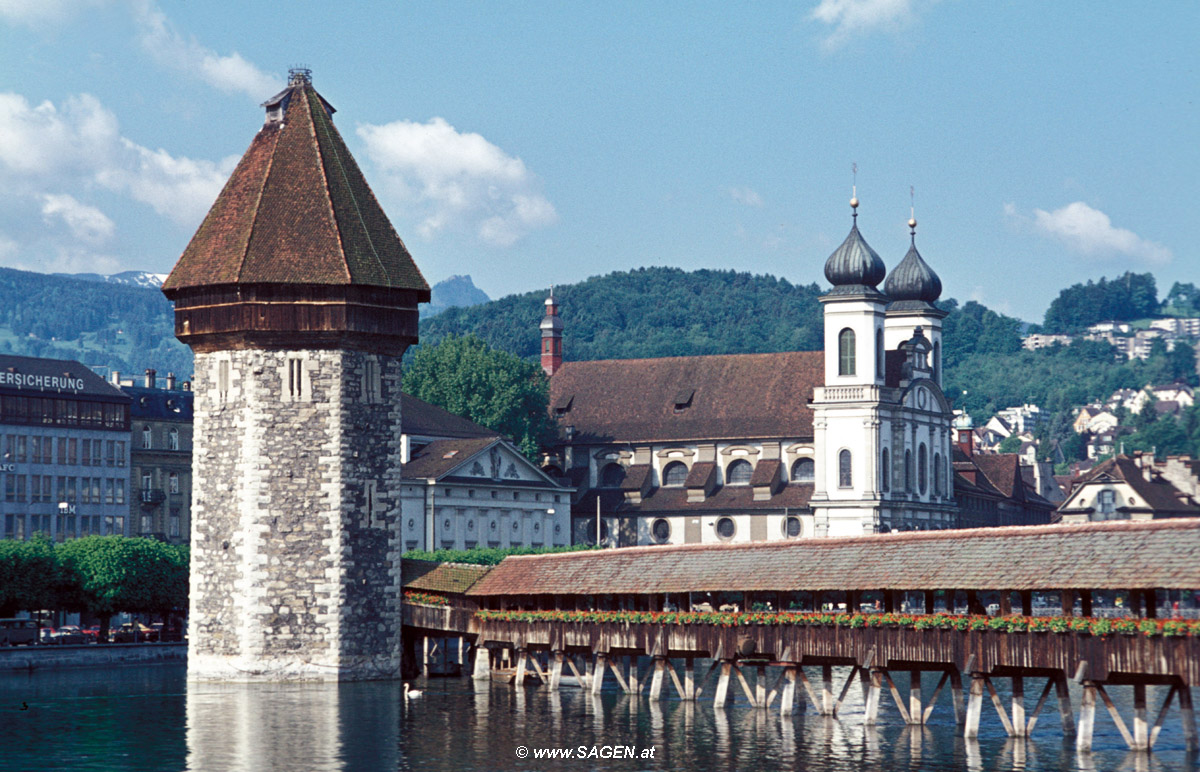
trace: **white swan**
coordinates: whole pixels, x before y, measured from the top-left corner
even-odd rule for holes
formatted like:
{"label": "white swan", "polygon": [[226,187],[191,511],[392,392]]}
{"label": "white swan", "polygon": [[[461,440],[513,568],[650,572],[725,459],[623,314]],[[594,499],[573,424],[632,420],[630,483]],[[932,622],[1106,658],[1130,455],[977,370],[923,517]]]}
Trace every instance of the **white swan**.
{"label": "white swan", "polygon": [[424,693],[420,690],[411,690],[409,683],[405,682],[404,685],[404,695],[405,699],[412,698],[419,698]]}

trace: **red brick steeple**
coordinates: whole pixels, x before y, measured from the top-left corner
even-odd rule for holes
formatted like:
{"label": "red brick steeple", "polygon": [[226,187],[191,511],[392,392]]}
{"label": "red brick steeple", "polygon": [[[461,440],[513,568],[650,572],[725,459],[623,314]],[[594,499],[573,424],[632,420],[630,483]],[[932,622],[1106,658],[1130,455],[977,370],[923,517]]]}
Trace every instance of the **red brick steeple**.
{"label": "red brick steeple", "polygon": [[557,303],[552,288],[545,302],[546,312],[544,318],[540,324],[541,336],[541,365],[547,376],[552,376],[562,366],[562,336],[563,324],[559,316]]}

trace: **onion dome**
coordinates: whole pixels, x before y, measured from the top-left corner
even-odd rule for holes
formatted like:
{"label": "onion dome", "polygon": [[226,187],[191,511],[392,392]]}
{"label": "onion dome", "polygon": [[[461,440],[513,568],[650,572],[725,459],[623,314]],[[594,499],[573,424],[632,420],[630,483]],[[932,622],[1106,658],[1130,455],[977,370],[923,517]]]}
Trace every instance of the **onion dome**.
{"label": "onion dome", "polygon": [[544,332],[557,332],[561,333],[563,329],[563,323],[558,313],[557,302],[553,294],[553,288],[545,301],[545,315],[538,327]]}
{"label": "onion dome", "polygon": [[914,233],[913,242],[905,257],[889,274],[884,285],[884,292],[892,301],[890,309],[898,310],[928,308],[940,297],[942,287],[940,279],[920,255],[915,245],[915,219],[908,222]]}
{"label": "onion dome", "polygon": [[827,279],[833,286],[832,294],[877,294],[876,286],[885,278],[886,268],[881,258],[867,243],[857,228],[857,209],[858,201],[855,197],[851,202],[854,212],[855,223],[845,240],[830,256],[826,262],[824,272]]}

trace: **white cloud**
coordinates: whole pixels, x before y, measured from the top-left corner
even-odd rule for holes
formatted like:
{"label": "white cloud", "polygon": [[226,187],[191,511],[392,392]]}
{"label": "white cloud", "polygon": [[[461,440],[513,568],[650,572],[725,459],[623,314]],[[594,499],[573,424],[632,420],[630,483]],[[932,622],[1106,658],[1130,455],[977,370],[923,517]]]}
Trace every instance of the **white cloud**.
{"label": "white cloud", "polygon": [[157,5],[149,0],[139,0],[134,6],[134,18],[139,30],[139,39],[143,48],[162,65],[193,74],[209,84],[225,92],[243,93],[259,101],[267,99],[283,87],[281,79],[262,70],[236,52],[223,56],[201,44],[193,38],[186,38],[178,32]]}
{"label": "white cloud", "polygon": [[[1170,249],[1160,244],[1143,238],[1128,229],[1114,227],[1108,215],[1078,200],[1052,212],[1034,209],[1033,225],[1036,230],[1059,241],[1072,251],[1086,257],[1105,259],[1117,257],[1132,257],[1149,263],[1162,264],[1169,262],[1173,256]],[[1011,216],[1016,215],[1016,208],[1008,203],[1004,210]]]}
{"label": "white cloud", "polygon": [[87,7],[98,5],[97,0],[0,0],[0,17],[10,22],[32,27],[38,27],[60,23]]}
{"label": "white cloud", "polygon": [[121,136],[115,116],[93,97],[85,94],[67,99],[60,108],[47,101],[33,107],[22,95],[0,92],[0,196],[26,196],[43,200],[43,196],[69,188],[83,194],[97,186],[149,205],[155,212],[183,226],[195,226],[211,205],[238,159],[230,157],[218,162],[175,157],[163,150],[149,150]]}
{"label": "white cloud", "polygon": [[761,207],[764,205],[763,199],[758,192],[746,186],[735,187],[728,188],[728,193],[734,201],[748,206]]}
{"label": "white cloud", "polygon": [[382,174],[381,187],[400,199],[419,217],[418,231],[423,238],[431,239],[444,230],[467,228],[483,241],[497,246],[510,246],[532,230],[549,226],[558,220],[554,206],[540,193],[538,181],[519,158],[512,157],[477,133],[461,133],[443,119],[436,116],[427,123],[397,121],[382,125],[365,124],[356,131],[366,144],[367,154]]}
{"label": "white cloud", "polygon": [[835,50],[853,37],[873,32],[879,29],[895,28],[911,23],[916,15],[913,0],[822,0],[809,16],[833,28],[822,43],[826,50]]}
{"label": "white cloud", "polygon": [[111,238],[115,231],[115,224],[98,208],[81,203],[69,194],[43,194],[42,215],[48,224],[56,218],[60,219],[65,223],[75,237],[90,244],[99,244]]}

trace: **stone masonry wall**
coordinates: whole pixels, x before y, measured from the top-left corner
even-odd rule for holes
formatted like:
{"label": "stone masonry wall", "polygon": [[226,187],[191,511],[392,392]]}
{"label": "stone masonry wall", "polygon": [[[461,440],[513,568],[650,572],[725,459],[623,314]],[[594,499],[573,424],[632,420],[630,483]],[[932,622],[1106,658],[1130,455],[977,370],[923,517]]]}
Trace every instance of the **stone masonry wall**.
{"label": "stone masonry wall", "polygon": [[394,676],[399,672],[401,612],[399,518],[400,462],[400,360],[347,350],[285,351],[242,350],[196,355],[189,677],[200,680],[362,679]]}

